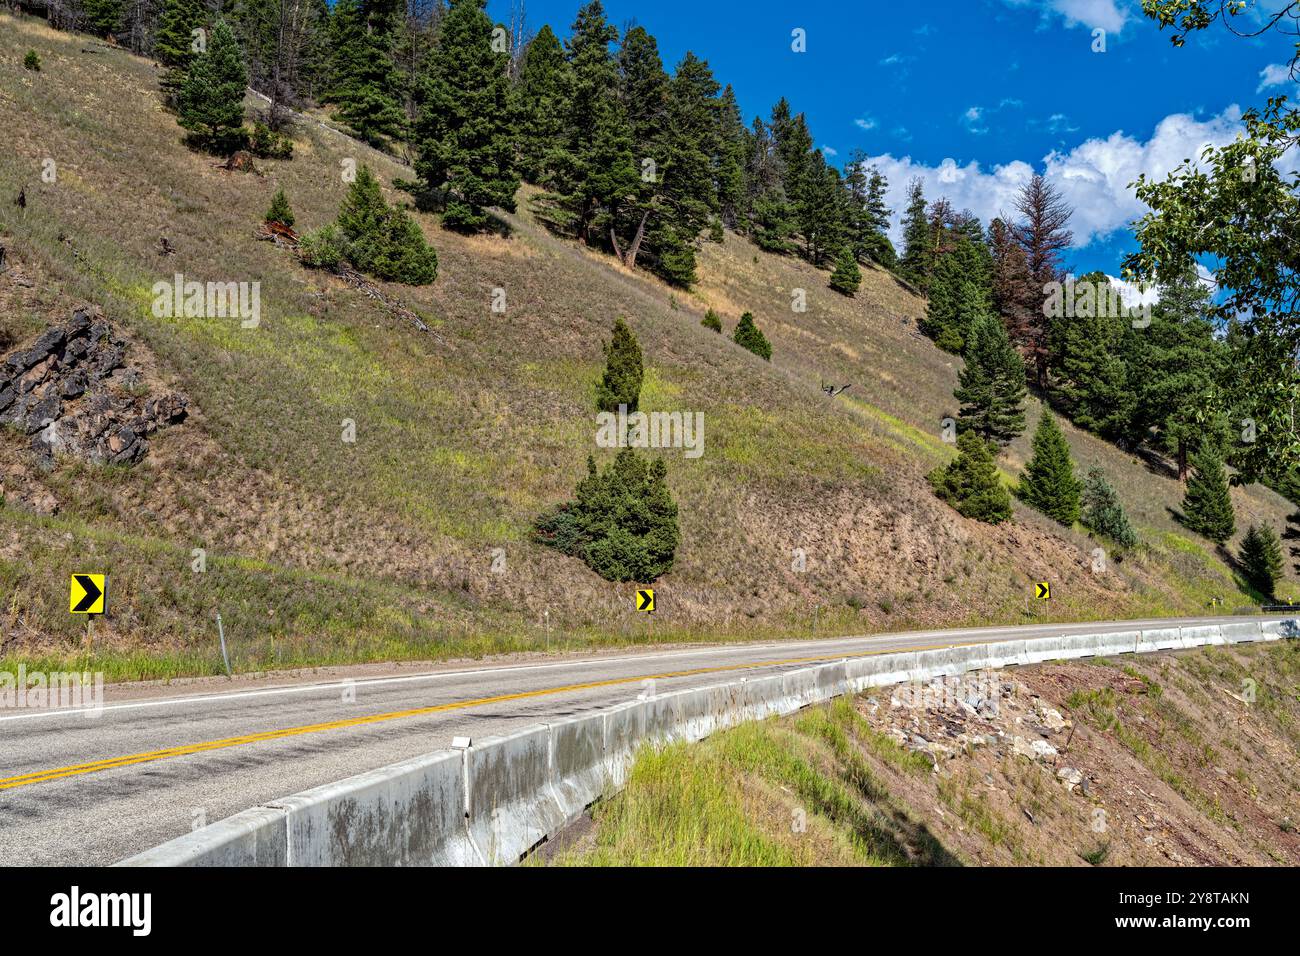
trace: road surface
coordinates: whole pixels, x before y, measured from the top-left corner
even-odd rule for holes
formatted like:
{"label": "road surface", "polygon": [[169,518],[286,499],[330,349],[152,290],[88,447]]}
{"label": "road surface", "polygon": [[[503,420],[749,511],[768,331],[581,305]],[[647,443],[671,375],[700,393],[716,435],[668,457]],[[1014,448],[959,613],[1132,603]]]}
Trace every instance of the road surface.
{"label": "road surface", "polygon": [[652,678],[658,692],[721,682],[747,674],[766,674],[850,656],[1076,633],[1093,633],[1149,627],[1222,623],[1223,617],[1191,619],[938,630],[842,638],[633,651],[523,663],[479,663],[353,680],[206,683],[190,687],[108,686],[100,715],[29,708],[0,711],[0,865],[107,865],[188,831],[198,822],[213,822],[260,803],[450,745],[453,735],[479,738],[632,700]]}

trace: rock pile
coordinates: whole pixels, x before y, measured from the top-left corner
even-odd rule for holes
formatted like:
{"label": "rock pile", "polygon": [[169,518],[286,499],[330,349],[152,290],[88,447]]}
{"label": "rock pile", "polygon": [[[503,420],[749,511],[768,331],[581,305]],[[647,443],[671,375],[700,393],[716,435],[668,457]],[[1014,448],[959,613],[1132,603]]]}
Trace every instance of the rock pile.
{"label": "rock pile", "polygon": [[55,455],[67,455],[98,464],[136,464],[147,454],[149,436],[161,428],[181,422],[188,413],[188,400],[177,393],[150,394],[140,369],[126,362],[127,344],[100,315],[82,307],[64,324],[53,327],[8,354],[0,364],[0,424],[12,427],[32,437],[32,449],[43,459],[52,460]]}
{"label": "rock pile", "polygon": [[[1014,754],[1054,767],[1069,738],[1072,722],[1021,683],[998,672],[977,672],[956,677],[940,677],[927,682],[907,684],[891,689],[886,708],[874,697],[865,702],[868,710],[885,733],[905,749],[925,754],[936,765],[977,748],[988,747],[1000,756]],[[1067,790],[1084,783],[1083,775],[1071,767],[1061,767],[1058,775]]]}

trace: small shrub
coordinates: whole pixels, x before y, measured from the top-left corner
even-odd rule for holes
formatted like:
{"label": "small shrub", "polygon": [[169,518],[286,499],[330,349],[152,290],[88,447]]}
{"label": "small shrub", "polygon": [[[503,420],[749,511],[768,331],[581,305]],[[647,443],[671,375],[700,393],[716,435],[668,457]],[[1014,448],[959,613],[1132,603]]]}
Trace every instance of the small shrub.
{"label": "small shrub", "polygon": [[666,485],[666,467],[661,459],[646,461],[631,449],[622,449],[605,471],[598,471],[594,459],[588,457],[588,474],[577,486],[575,499],[540,516],[534,523],[533,540],[583,560],[595,573],[610,581],[651,583],[671,568],[680,538],[677,508]]}
{"label": "small shrub", "polygon": [[1126,515],[1115,491],[1100,468],[1092,468],[1086,477],[1081,497],[1081,519],[1086,526],[1096,533],[1106,536],[1122,547],[1131,548],[1137,544],[1137,536]]}
{"label": "small shrub", "polygon": [[1075,476],[1069,446],[1063,433],[1052,415],[1045,408],[1033,439],[1033,453],[1018,487],[1018,496],[1024,501],[1068,528],[1080,517],[1080,484]]}
{"label": "small shrub", "polygon": [[611,342],[604,346],[606,365],[597,393],[597,409],[606,412],[617,412],[621,406],[626,406],[628,413],[637,410],[644,372],[642,354],[635,336],[621,316],[614,323]]}
{"label": "small shrub", "polygon": [[293,141],[283,134],[272,131],[265,123],[257,122],[247,136],[247,149],[259,158],[288,160],[292,158],[293,152]]}
{"label": "small shrub", "polygon": [[739,345],[765,360],[770,361],[772,353],[772,347],[766,338],[754,323],[753,315],[749,312],[744,312],[741,317],[733,336],[733,340]]}
{"label": "small shrub", "polygon": [[293,227],[295,218],[286,195],[282,187],[275,192],[270,206],[264,217],[264,221],[270,223],[277,223],[287,227]]}
{"label": "small shrub", "polygon": [[710,307],[701,321],[701,325],[717,333],[722,333],[722,326],[720,318],[716,312]]}
{"label": "small shrub", "polygon": [[345,243],[336,225],[330,224],[302,235],[300,239],[299,251],[302,263],[311,267],[332,269],[338,267],[345,257],[344,253]]}
{"label": "small shrub", "polygon": [[855,295],[861,283],[861,272],[853,252],[846,247],[837,258],[835,267],[830,277],[829,284],[832,289],[845,295],[851,297]]}
{"label": "small shrub", "polygon": [[958,457],[945,467],[936,469],[926,476],[937,495],[964,516],[995,525],[1011,518],[1011,495],[1001,483],[989,445],[973,431],[965,431],[958,436]]}
{"label": "small shrub", "polygon": [[41,59],[35,50],[28,50],[25,55],[23,62],[24,67],[29,71],[38,72],[41,70]]}

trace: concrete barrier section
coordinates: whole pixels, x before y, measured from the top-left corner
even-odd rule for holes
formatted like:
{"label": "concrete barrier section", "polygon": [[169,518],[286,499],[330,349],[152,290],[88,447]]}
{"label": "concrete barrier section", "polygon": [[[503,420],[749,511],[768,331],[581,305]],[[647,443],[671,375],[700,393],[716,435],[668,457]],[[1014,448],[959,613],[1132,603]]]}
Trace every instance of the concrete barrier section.
{"label": "concrete barrier section", "polygon": [[468,837],[464,818],[465,797],[464,752],[455,750],[425,755],[313,789],[269,804],[286,812],[289,844],[288,863],[292,866],[372,866],[483,865]]}
{"label": "concrete barrier section", "polygon": [[550,776],[555,798],[567,821],[575,819],[587,807],[612,787],[612,779],[605,753],[605,720],[603,714],[597,713],[589,716],[573,718],[549,724]]}
{"label": "concrete barrier section", "polygon": [[1181,637],[1179,628],[1160,628],[1143,630],[1140,636],[1139,648],[1143,652],[1150,652],[1155,650],[1174,649],[1181,647]]}
{"label": "concrete barrier section", "polygon": [[470,838],[482,859],[491,865],[515,863],[533,847],[566,823],[566,815],[556,799],[550,784],[550,731],[546,726],[536,726],[507,736],[486,738],[465,751],[467,774],[467,815]]}
{"label": "concrete barrier section", "polygon": [[120,866],[176,866],[199,867],[288,866],[288,847],[284,811],[265,807],[255,807],[196,830],[120,862]]}
{"label": "concrete barrier section", "polygon": [[1264,637],[1260,622],[1230,622],[1220,626],[1224,643],[1238,643],[1259,641]]}
{"label": "concrete barrier section", "polygon": [[617,788],[622,787],[637,747],[646,737],[646,709],[643,702],[638,701],[613,707],[604,712],[605,763],[612,785]]}

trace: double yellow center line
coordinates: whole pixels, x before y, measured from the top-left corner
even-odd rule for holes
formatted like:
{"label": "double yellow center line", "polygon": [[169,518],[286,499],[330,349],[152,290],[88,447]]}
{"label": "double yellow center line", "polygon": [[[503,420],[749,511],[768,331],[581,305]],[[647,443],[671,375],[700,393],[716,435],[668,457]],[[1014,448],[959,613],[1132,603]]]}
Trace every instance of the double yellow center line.
{"label": "double yellow center line", "polygon": [[854,654],[839,654],[734,664],[601,680],[506,694],[268,731],[178,746],[38,771],[0,779],[0,790],[7,790],[60,779],[144,763],[326,731],[376,724],[393,720],[520,700],[660,679],[668,679],[759,668],[818,663],[886,654],[976,645],[984,642],[971,642],[967,644],[949,644],[873,651]]}

